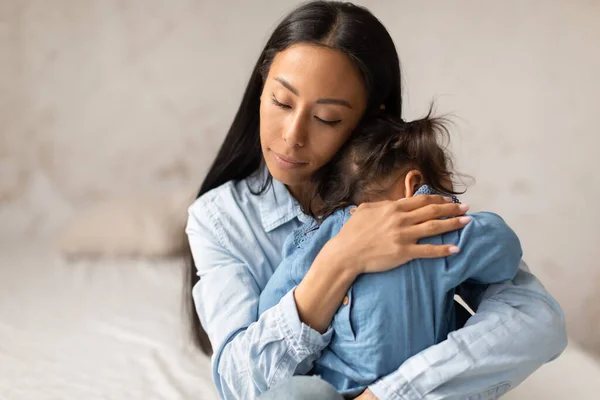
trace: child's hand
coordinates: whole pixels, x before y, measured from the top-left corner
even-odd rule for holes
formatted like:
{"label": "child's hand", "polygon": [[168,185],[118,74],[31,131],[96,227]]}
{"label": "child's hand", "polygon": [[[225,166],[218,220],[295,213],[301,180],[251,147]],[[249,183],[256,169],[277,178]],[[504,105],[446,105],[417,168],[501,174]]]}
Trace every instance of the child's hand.
{"label": "child's hand", "polygon": [[[440,195],[421,195],[405,199],[362,204],[354,211],[352,216],[342,228],[331,244],[339,254],[344,254],[358,273],[370,273],[387,271],[414,259],[445,257],[456,253],[460,250],[454,245],[440,245],[416,244],[420,239],[441,234],[462,228],[470,221],[470,217],[459,217],[466,213],[468,206],[455,204]],[[442,220],[443,217],[455,217]]]}
{"label": "child's hand", "polygon": [[367,388],[363,393],[356,397],[355,396],[355,400],[378,400],[378,398]]}

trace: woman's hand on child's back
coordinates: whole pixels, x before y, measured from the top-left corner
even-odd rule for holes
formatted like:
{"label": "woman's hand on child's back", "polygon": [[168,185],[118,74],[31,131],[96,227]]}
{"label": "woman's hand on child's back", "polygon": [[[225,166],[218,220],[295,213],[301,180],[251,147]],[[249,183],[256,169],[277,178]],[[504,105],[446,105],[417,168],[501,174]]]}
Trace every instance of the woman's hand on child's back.
{"label": "woman's hand on child's back", "polygon": [[354,210],[353,214],[330,244],[346,256],[357,269],[357,273],[370,273],[387,271],[414,259],[421,258],[435,258],[448,256],[457,253],[459,249],[452,245],[416,244],[420,239],[437,235],[463,228],[471,219],[464,216],[469,206],[451,203],[447,198],[437,195],[420,195],[414,197],[398,200],[392,200],[362,204]]}

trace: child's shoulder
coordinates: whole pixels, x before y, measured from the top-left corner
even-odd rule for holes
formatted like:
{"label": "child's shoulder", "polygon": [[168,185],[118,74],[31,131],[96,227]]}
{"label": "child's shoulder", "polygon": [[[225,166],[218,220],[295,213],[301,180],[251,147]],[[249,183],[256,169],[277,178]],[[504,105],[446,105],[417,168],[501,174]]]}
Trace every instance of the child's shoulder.
{"label": "child's shoulder", "polygon": [[472,221],[462,230],[471,230],[479,234],[485,233],[492,234],[505,235],[513,232],[503,218],[493,212],[483,211],[468,214]]}
{"label": "child's shoulder", "polygon": [[315,219],[311,218],[310,219],[292,232],[288,238],[286,247],[298,248],[302,248],[304,244],[314,233],[319,227],[318,223]]}
{"label": "child's shoulder", "polygon": [[477,212],[468,215],[472,220],[460,231],[460,238],[461,242],[467,241],[471,242],[471,246],[477,243],[490,250],[497,247],[503,251],[521,251],[521,246],[519,238],[510,226],[497,214],[490,212]]}
{"label": "child's shoulder", "polygon": [[313,218],[309,218],[308,221],[303,224],[292,232],[289,236],[284,247],[287,253],[294,249],[300,249],[304,248],[310,244],[324,245],[327,241],[337,234],[345,221],[345,210],[338,210],[320,222]]}

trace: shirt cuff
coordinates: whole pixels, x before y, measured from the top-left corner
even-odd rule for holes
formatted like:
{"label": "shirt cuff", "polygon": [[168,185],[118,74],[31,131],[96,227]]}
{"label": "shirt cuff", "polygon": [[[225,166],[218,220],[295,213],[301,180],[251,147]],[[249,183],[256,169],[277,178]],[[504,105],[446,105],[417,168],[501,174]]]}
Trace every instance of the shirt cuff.
{"label": "shirt cuff", "polygon": [[373,384],[369,386],[369,389],[378,400],[413,400],[422,399],[422,397],[410,384],[405,377],[396,372],[390,375],[380,379]]}
{"label": "shirt cuff", "polygon": [[330,325],[326,332],[322,334],[300,321],[294,296],[295,286],[281,300],[276,308],[276,323],[282,331],[286,339],[291,346],[298,359],[296,361],[300,362],[310,355],[320,352],[329,345],[333,334],[334,333]]}

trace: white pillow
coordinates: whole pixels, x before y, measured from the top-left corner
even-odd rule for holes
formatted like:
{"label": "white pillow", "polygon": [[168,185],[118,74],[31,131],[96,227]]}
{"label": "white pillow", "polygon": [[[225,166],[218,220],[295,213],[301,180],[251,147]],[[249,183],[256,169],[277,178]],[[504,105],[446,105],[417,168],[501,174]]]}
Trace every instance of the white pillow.
{"label": "white pillow", "polygon": [[187,207],[193,202],[194,193],[188,190],[182,190],[165,195],[141,195],[102,201],[84,210],[67,226],[58,241],[59,251],[68,258],[88,257],[131,258],[140,258],[170,257],[184,254],[187,244],[187,239],[184,231],[187,218]]}

